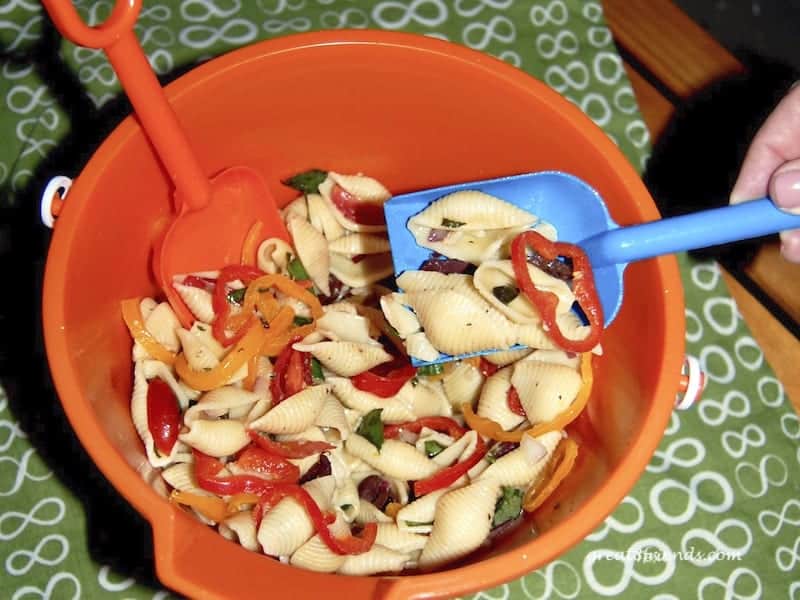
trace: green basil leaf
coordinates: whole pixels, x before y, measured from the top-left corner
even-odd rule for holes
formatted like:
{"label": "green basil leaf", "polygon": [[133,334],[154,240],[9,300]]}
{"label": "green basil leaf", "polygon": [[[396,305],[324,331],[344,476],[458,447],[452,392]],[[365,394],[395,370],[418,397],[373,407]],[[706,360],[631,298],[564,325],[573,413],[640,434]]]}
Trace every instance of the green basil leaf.
{"label": "green basil leaf", "polygon": [[239,288],[241,289],[232,290],[228,292],[227,297],[228,302],[232,304],[240,305],[243,303],[246,292],[246,288]]}
{"label": "green basil leaf", "polygon": [[327,172],[319,169],[312,169],[298,174],[283,181],[284,184],[297,190],[305,194],[315,193],[319,193],[319,186],[327,177]]}
{"label": "green basil leaf", "polygon": [[508,285],[502,286],[495,286],[492,290],[493,295],[504,304],[508,304],[516,298],[519,294],[519,289],[514,286]]}
{"label": "green basil leaf", "polygon": [[305,268],[299,258],[295,257],[288,263],[287,268],[288,273],[291,278],[295,280],[307,280],[310,278]]}
{"label": "green basil leaf", "polygon": [[315,384],[321,383],[325,379],[321,364],[315,357],[311,358],[310,366],[312,381]]}
{"label": "green basil leaf", "polygon": [[417,369],[417,374],[423,376],[434,376],[442,374],[444,371],[444,366],[441,362],[437,364],[433,364],[427,365],[422,366]]}
{"label": "green basil leaf", "polygon": [[429,526],[433,524],[433,521],[429,522],[424,522],[412,521],[404,520],[405,526],[410,527]]}
{"label": "green basil leaf", "polygon": [[441,225],[443,227],[455,229],[467,224],[464,222],[457,221],[446,218],[442,218]]}
{"label": "green basil leaf", "polygon": [[384,427],[381,418],[381,413],[383,409],[374,409],[365,414],[355,433],[365,438],[380,451],[384,441]]}
{"label": "green basil leaf", "polygon": [[444,446],[434,440],[427,440],[424,444],[425,454],[430,458],[435,456],[442,452],[445,448]]}
{"label": "green basil leaf", "polygon": [[502,495],[496,504],[493,522],[493,527],[497,527],[516,518],[521,514],[522,508],[523,493],[521,489],[513,487],[502,487]]}
{"label": "green basil leaf", "polygon": [[303,326],[311,323],[314,321],[311,318],[297,315],[299,316],[294,316],[293,323],[294,325],[300,327],[298,326]]}

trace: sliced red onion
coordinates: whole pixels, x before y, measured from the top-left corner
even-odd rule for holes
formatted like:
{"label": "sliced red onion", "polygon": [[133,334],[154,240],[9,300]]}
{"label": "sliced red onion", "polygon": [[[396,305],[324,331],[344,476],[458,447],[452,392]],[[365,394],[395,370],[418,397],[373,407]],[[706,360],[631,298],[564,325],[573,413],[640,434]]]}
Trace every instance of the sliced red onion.
{"label": "sliced red onion", "polygon": [[427,237],[427,241],[432,242],[440,242],[444,240],[451,232],[450,230],[446,229],[431,229]]}
{"label": "sliced red onion", "polygon": [[418,434],[412,432],[405,429],[400,429],[398,436],[398,440],[414,445],[418,438]]}
{"label": "sliced red onion", "polygon": [[520,446],[526,458],[531,464],[535,464],[542,460],[546,456],[547,451],[543,444],[542,444],[531,436],[526,434],[522,436],[522,438]]}

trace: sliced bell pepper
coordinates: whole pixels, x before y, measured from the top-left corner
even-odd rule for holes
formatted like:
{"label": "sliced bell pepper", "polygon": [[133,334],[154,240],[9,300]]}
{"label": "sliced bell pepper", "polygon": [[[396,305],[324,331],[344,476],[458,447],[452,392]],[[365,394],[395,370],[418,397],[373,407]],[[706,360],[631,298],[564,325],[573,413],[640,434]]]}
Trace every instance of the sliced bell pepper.
{"label": "sliced bell pepper", "polygon": [[281,352],[274,366],[270,387],[272,398],[272,406],[275,406],[287,398],[301,391],[312,384],[311,366],[310,364],[311,354],[293,350],[292,345],[302,338],[293,337]]}
{"label": "sliced bell pepper", "polygon": [[430,493],[439,489],[448,487],[457,480],[479,462],[487,452],[487,447],[481,436],[478,434],[475,450],[468,458],[463,461],[442,469],[430,477],[422,480],[414,481],[413,486],[415,497],[419,497]]}
{"label": "sliced bell pepper", "polygon": [[336,207],[347,219],[361,225],[383,225],[385,221],[384,213],[382,204],[362,201],[342,188],[340,185],[336,184],[332,188],[330,194],[332,202]]}
{"label": "sliced bell pepper", "polygon": [[228,336],[227,331],[229,323],[230,304],[228,300],[226,284],[237,279],[246,284],[262,276],[264,272],[254,266],[244,265],[229,265],[220,270],[212,297],[212,306],[215,314],[215,318],[212,324],[212,330],[214,337],[225,347],[235,343],[245,335],[249,325],[255,318],[253,314],[243,311],[247,318],[247,322],[239,327],[232,336]]}
{"label": "sliced bell pepper", "polygon": [[528,512],[535,510],[542,505],[572,470],[578,453],[578,446],[572,439],[566,438],[559,443],[554,453],[547,473],[527,489],[523,499],[523,509]]}
{"label": "sliced bell pepper", "polygon": [[158,377],[148,381],[146,408],[147,412],[148,429],[152,437],[156,450],[163,455],[169,455],[177,440],[182,421],[180,408],[176,397],[169,385]]}
{"label": "sliced bell pepper", "polygon": [[514,386],[510,386],[507,393],[507,405],[510,411],[519,416],[526,417],[526,413],[521,403],[519,395],[515,387]]}
{"label": "sliced bell pepper", "polygon": [[215,286],[215,281],[191,274],[186,276],[181,283],[184,285],[197,288],[202,289],[209,292],[212,292]]}
{"label": "sliced bell pepper", "polygon": [[251,430],[249,434],[254,443],[267,452],[285,458],[298,459],[310,456],[334,449],[333,445],[320,441],[298,440],[278,442],[256,431]]}
{"label": "sliced bell pepper", "polygon": [[499,441],[508,442],[520,442],[525,430],[505,431],[498,423],[490,419],[477,415],[473,410],[469,403],[463,403],[461,408],[466,424],[480,435]]}
{"label": "sliced bell pepper", "polygon": [[300,470],[298,466],[290,462],[284,457],[271,453],[256,445],[251,445],[242,450],[236,460],[236,465],[244,470],[254,472],[269,480],[295,482],[300,478]]}
{"label": "sliced bell pepper", "polygon": [[146,328],[141,313],[140,308],[141,298],[131,298],[121,301],[121,308],[123,319],[131,335],[145,350],[152,358],[171,366],[174,362],[176,358],[176,354],[170,351],[161,344],[155,338]]}
{"label": "sliced bell pepper", "polygon": [[482,355],[479,360],[479,369],[483,377],[487,378],[491,376],[498,371],[500,367],[490,362],[485,358]]}
{"label": "sliced bell pepper", "polygon": [[171,493],[169,498],[172,502],[193,508],[207,519],[218,523],[224,520],[229,515],[225,501],[216,496],[207,496],[179,490],[175,489]]}
{"label": "sliced bell pepper", "polygon": [[204,454],[195,449],[193,453],[195,464],[195,474],[199,487],[207,491],[223,496],[231,496],[241,493],[246,493],[259,495],[269,492],[277,483],[293,483],[299,476],[299,469],[295,472],[282,466],[277,467],[274,474],[270,475],[264,471],[263,476],[243,475],[218,476],[219,473],[225,466],[217,459]]}
{"label": "sliced bell pepper", "polygon": [[371,393],[382,398],[388,398],[394,395],[416,374],[416,370],[404,356],[384,365],[379,365],[370,370],[351,377],[351,382],[359,390]]}
{"label": "sliced bell pepper", "polygon": [[593,380],[592,353],[586,352],[581,355],[581,361],[580,366],[582,383],[577,395],[573,401],[563,412],[556,416],[553,420],[536,424],[525,433],[534,437],[539,436],[550,431],[558,430],[562,430],[582,413],[588,402],[593,386]]}
{"label": "sliced bell pepper", "polygon": [[[585,253],[579,246],[563,242],[553,242],[534,231],[525,231],[514,238],[511,243],[511,259],[515,277],[521,289],[540,315],[547,334],[556,345],[564,351],[587,352],[596,346],[600,339],[604,323],[602,306],[598,296],[589,259]],[[581,340],[567,338],[560,329],[556,316],[558,297],[551,292],[539,290],[535,287],[528,271],[528,246],[545,259],[552,260],[560,256],[571,258],[573,266],[572,288],[576,301],[588,319],[590,328],[588,336]]]}
{"label": "sliced bell pepper", "polygon": [[402,431],[406,431],[417,434],[425,427],[446,434],[455,439],[458,439],[468,431],[451,418],[442,416],[421,417],[414,421],[398,424],[390,424],[384,425],[384,437],[393,439],[398,437]]}

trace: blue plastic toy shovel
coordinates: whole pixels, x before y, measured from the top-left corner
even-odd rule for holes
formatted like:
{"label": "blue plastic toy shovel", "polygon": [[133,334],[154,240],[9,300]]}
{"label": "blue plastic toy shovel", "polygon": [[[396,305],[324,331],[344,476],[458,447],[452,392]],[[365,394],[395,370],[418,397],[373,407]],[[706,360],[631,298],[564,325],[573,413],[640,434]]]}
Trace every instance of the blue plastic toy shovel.
{"label": "blue plastic toy shovel", "polygon": [[[407,227],[408,219],[422,210],[435,200],[453,192],[465,190],[478,190],[509,202],[554,225],[558,233],[558,240],[579,244],[590,258],[607,326],[614,320],[623,302],[623,273],[629,263],[648,258],[752,238],[800,227],[800,216],[780,210],[767,198],[626,227],[621,227],[611,219],[604,201],[596,191],[577,177],[562,172],[546,171],[441,187],[395,196],[385,204],[386,221],[396,274],[416,269],[431,256],[431,251],[418,245]],[[439,362],[453,359],[444,356]]]}

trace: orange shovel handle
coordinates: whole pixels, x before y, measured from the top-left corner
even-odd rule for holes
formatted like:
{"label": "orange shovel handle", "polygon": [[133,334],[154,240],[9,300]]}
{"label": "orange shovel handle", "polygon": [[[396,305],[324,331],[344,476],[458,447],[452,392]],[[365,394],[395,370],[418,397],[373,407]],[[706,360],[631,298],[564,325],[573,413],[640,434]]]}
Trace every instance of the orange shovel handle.
{"label": "orange shovel handle", "polygon": [[85,24],[70,0],[43,0],[44,5],[62,35],[77,45],[104,50],[122,85],[142,126],[176,187],[177,211],[182,213],[184,208],[195,210],[203,207],[208,203],[211,190],[209,180],[200,165],[139,43],[133,28],[142,6],[142,0],[118,0],[109,18],[102,24],[92,27]]}

